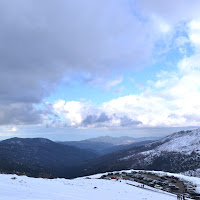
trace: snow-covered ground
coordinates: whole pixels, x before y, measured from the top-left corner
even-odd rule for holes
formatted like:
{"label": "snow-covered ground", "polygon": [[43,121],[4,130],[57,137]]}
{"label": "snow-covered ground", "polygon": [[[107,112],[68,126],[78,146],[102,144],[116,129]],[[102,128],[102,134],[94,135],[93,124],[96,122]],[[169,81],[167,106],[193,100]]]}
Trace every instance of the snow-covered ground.
{"label": "snow-covered ground", "polygon": [[188,176],[199,177],[200,179],[200,168],[199,168],[192,170],[188,170],[188,171],[181,173],[184,175]]}
{"label": "snow-covered ground", "polygon": [[[0,177],[0,199],[5,200],[95,200],[132,200],[130,199],[139,200],[174,200],[177,198],[175,196],[169,193],[166,193],[160,190],[150,190],[146,187],[145,189],[127,184],[128,183],[134,183],[135,185],[139,185],[139,183],[122,180],[123,181],[109,180],[96,179],[102,175],[97,175],[91,176],[91,179],[83,178],[79,178],[71,180],[65,179],[49,179],[35,178],[31,178],[24,176],[9,175],[1,174]],[[16,177],[16,180],[11,178]]]}

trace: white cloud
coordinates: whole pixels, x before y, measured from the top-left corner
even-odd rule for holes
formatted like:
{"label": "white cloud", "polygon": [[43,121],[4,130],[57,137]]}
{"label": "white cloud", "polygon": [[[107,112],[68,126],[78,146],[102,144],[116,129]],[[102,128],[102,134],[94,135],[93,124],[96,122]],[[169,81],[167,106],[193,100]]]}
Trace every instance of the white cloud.
{"label": "white cloud", "polygon": [[70,125],[73,126],[74,126],[81,123],[86,115],[88,114],[89,106],[89,105],[82,103],[83,102],[73,101],[66,102],[63,100],[58,100],[53,106],[54,109],[56,113],[61,114],[63,114],[67,120],[68,119],[70,121]]}
{"label": "white cloud", "polygon": [[104,127],[127,126],[137,126],[141,125],[141,122],[136,119],[132,118],[131,116],[129,117],[124,111],[120,113],[119,111],[112,112],[112,110],[108,103],[98,107],[93,106],[90,104],[86,102],[70,101],[66,102],[63,100],[58,100],[53,106],[55,112],[61,116],[64,116],[65,120],[64,119],[64,123],[66,119],[68,121],[68,125],[76,127]]}
{"label": "white cloud", "polygon": [[[64,113],[65,117],[71,122],[71,125],[83,126],[83,121],[85,127],[99,127],[100,125],[108,128],[111,127],[128,126],[145,127],[158,127],[163,126],[167,127],[190,126],[200,126],[200,72],[200,57],[197,53],[189,57],[185,57],[178,63],[176,68],[172,72],[161,71],[157,76],[157,81],[148,81],[148,85],[141,94],[125,96],[104,103],[98,107],[90,105],[86,103],[76,102],[63,102],[57,103],[61,105],[57,112]],[[103,112],[106,116],[105,120],[98,123],[98,118]]]}
{"label": "white cloud", "polygon": [[189,38],[191,43],[196,49],[197,50],[199,51],[200,49],[200,20],[193,20],[188,24],[189,30]]}
{"label": "white cloud", "polygon": [[15,126],[1,126],[0,131],[0,133],[1,131],[0,136],[13,136],[17,134],[19,129],[19,127]]}
{"label": "white cloud", "polygon": [[172,28],[169,23],[168,23],[163,19],[157,16],[153,16],[152,18],[152,22],[154,26],[154,29],[159,33],[163,34],[167,34],[171,32],[172,30]]}
{"label": "white cloud", "polygon": [[[100,125],[108,128],[111,127],[127,126],[148,127],[157,127],[164,126],[168,127],[189,126],[200,126],[200,54],[200,21],[192,19],[196,14],[190,16],[188,12],[185,17],[183,12],[178,12],[178,14],[175,18],[171,15],[169,20],[164,15],[164,13],[160,13],[160,7],[153,7],[157,5],[153,5],[145,4],[146,1],[142,1],[150,13],[146,12],[146,16],[150,16],[149,24],[153,25],[152,29],[158,37],[158,39],[163,38],[167,42],[173,42],[174,47],[179,49],[183,54],[185,56],[169,71],[162,71],[157,74],[157,80],[153,81],[148,81],[146,86],[140,94],[121,97],[104,103],[98,107],[84,104],[80,102],[76,102],[76,106],[64,107],[74,103],[70,102],[65,102],[62,106],[61,113],[69,112],[64,115],[70,121],[71,125],[90,127],[99,127]],[[106,83],[104,83],[105,88],[111,88],[121,83],[124,79],[120,78]],[[186,53],[187,45],[192,47],[194,51],[189,57]],[[98,122],[98,117],[104,112],[104,121]],[[179,26],[179,30],[175,30],[180,22],[185,19],[185,22]],[[184,32],[184,34],[176,36],[176,31]],[[166,13],[175,12],[175,10],[171,11],[168,6]]]}
{"label": "white cloud", "polygon": [[93,87],[98,87],[102,89],[103,90],[108,90],[112,89],[117,86],[121,84],[123,81],[123,76],[119,76],[116,78],[112,78],[104,76],[105,77],[97,76],[91,76],[93,75],[89,73],[85,73],[83,78],[86,83],[91,85]]}
{"label": "white cloud", "polygon": [[122,83],[123,79],[123,77],[120,77],[116,79],[108,82],[106,83],[105,83],[104,87],[107,89],[109,89],[118,85],[121,83]]}
{"label": "white cloud", "polygon": [[195,54],[189,57],[187,57],[183,59],[178,63],[178,67],[181,72],[186,73],[190,73],[191,71],[195,71],[200,69],[200,54]]}
{"label": "white cloud", "polygon": [[[51,1],[47,3],[42,1],[21,1],[11,7],[8,1],[0,2],[0,18],[2,30],[0,39],[2,46],[2,57],[0,65],[1,72],[0,77],[0,124],[8,124],[12,125],[21,124],[40,124],[44,120],[50,120],[47,116],[35,109],[34,105],[43,101],[50,93],[61,79],[68,79],[63,75],[79,74],[74,78],[79,79],[82,72],[91,74],[86,82],[108,90],[120,85],[123,80],[123,75],[108,81],[109,76],[105,78],[109,71],[114,71],[117,75],[117,69],[137,69],[148,62],[157,51],[156,46],[158,42],[161,47],[161,51],[166,53],[171,46],[179,47],[181,52],[186,56],[186,50],[185,45],[189,44],[194,48],[195,54],[181,60],[178,64],[178,68],[174,67],[174,71],[158,76],[156,81],[148,81],[149,85],[141,94],[122,97],[103,104],[97,107],[87,103],[75,101],[65,101],[61,100],[55,103],[52,109],[72,126],[112,126],[135,125],[142,126],[140,122],[145,126],[170,126],[198,124],[199,109],[200,67],[200,19],[200,1],[196,0],[192,3],[186,0],[168,1],[153,0],[149,1],[143,0],[134,1],[133,8],[130,1],[59,1],[55,3]],[[182,30],[187,36],[178,35]],[[117,91],[124,90],[123,85]],[[165,50],[164,46],[170,46]]]}
{"label": "white cloud", "polygon": [[16,127],[12,127],[11,131],[14,132],[16,132],[18,129]]}

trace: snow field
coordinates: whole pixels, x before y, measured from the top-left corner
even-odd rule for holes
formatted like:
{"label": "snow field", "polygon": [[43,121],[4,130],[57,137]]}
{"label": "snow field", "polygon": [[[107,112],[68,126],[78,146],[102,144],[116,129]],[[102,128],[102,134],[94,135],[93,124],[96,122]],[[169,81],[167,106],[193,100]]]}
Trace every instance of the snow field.
{"label": "snow field", "polygon": [[[132,186],[126,183],[134,183],[132,182],[111,180],[107,180],[97,179],[93,177],[91,179],[81,178],[71,180],[65,179],[49,179],[35,178],[31,178],[24,176],[8,175],[2,174],[0,177],[0,186],[1,190],[0,195],[0,199],[5,200],[95,200],[132,200],[130,199],[139,200],[174,200],[177,198],[171,194],[165,193],[162,191],[153,191]],[[16,177],[16,179],[11,179],[12,177]]]}

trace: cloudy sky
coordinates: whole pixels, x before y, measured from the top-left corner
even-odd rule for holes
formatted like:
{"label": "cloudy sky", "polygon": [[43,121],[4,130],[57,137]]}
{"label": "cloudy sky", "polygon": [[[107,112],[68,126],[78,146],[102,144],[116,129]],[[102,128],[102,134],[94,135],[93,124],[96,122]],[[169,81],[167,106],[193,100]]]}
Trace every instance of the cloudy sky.
{"label": "cloudy sky", "polygon": [[127,135],[135,137],[154,136],[162,136],[181,129],[187,129],[200,126],[200,0],[178,0],[174,1],[148,0],[59,0],[55,1],[51,0],[46,1],[36,0],[0,0],[0,138],[6,138],[15,136],[24,137],[46,137],[56,140],[75,140],[104,135]]}

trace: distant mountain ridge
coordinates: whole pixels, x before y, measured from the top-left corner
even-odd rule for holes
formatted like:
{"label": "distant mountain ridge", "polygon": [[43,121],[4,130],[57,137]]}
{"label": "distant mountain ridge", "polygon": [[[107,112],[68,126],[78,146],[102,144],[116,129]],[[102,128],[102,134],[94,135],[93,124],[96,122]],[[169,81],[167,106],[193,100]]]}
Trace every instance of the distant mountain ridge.
{"label": "distant mountain ridge", "polygon": [[[135,138],[127,136],[116,137],[106,136],[100,136],[100,137],[88,139],[88,141],[94,142],[98,142],[109,143],[115,145],[126,145],[134,142],[137,141],[137,139]],[[139,140],[140,140],[139,138],[138,141]]]}
{"label": "distant mountain ridge", "polygon": [[130,149],[134,147],[140,146],[150,143],[151,143],[155,140],[143,140],[145,141],[135,142],[130,144],[124,145],[120,145],[114,146],[107,148],[102,151],[102,155],[109,154],[113,152],[122,151],[120,150]]}
{"label": "distant mountain ridge", "polygon": [[83,149],[87,149],[92,150],[101,155],[113,152],[119,150],[128,148],[132,147],[132,143],[134,147],[135,145],[133,144],[140,145],[145,144],[150,142],[154,139],[150,137],[146,138],[135,138],[127,136],[116,137],[106,136],[100,136],[102,137],[93,138],[85,140],[77,141],[73,141],[59,142],[59,143],[77,147]]}
{"label": "distant mountain ridge", "polygon": [[81,140],[84,141],[98,142],[109,143],[117,146],[118,145],[127,145],[135,142],[139,142],[147,140],[155,140],[159,138],[155,137],[146,137],[136,138],[128,136],[113,137],[111,136],[102,136],[98,137],[85,140]]}

